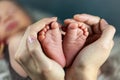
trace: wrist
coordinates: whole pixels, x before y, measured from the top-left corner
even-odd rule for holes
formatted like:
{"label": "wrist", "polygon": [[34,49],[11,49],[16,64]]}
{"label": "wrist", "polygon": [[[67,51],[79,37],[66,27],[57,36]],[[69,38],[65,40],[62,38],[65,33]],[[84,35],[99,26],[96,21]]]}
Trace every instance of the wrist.
{"label": "wrist", "polygon": [[66,80],[97,80],[97,78],[99,70],[97,69],[92,68],[94,67],[88,67],[80,68],[76,67],[78,68],[74,67],[76,68],[70,68],[66,70]]}

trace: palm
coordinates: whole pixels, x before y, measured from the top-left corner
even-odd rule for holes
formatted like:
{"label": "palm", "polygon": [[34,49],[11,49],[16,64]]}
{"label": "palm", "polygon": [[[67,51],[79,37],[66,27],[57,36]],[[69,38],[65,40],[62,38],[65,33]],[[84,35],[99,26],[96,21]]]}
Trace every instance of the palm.
{"label": "palm", "polygon": [[[32,44],[32,46],[30,43],[26,43],[26,40],[23,40],[22,42],[23,44],[27,44],[27,46],[25,45],[20,45],[20,47],[17,52],[19,53],[16,53],[16,59],[19,64],[23,67],[25,71],[30,77],[31,78],[34,80],[56,80],[61,79],[59,80],[64,80],[64,71],[60,65],[54,61],[45,56],[45,54],[44,54],[40,45],[38,41],[36,46],[36,42],[34,43],[35,45]],[[21,46],[26,46],[23,48],[21,48]]]}

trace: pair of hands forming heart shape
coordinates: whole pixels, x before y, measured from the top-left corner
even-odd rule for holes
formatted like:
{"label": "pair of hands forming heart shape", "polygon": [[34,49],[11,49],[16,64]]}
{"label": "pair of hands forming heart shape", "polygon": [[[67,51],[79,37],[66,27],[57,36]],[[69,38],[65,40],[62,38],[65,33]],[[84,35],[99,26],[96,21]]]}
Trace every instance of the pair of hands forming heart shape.
{"label": "pair of hands forming heart shape", "polygon": [[[47,25],[39,32],[38,39],[40,42],[44,51],[48,57],[54,60],[59,63],[62,67],[69,67],[72,63],[77,55],[78,51],[79,53],[81,49],[86,45],[91,43],[98,39],[101,35],[101,30],[98,30],[99,24],[94,25],[94,27],[81,21],[80,21],[78,16],[74,16],[74,18],[72,19],[67,19],[64,21],[64,25],[68,25],[64,27],[63,27],[57,22],[52,22],[52,23]],[[62,34],[59,29],[59,28],[63,28],[63,29],[65,32],[63,39],[61,38]],[[94,32],[93,30],[94,28]]]}
{"label": "pair of hands forming heart shape", "polygon": [[[62,67],[65,67],[66,64],[66,67],[70,66],[72,63],[74,59],[77,54],[83,47],[86,42],[87,36],[88,38],[89,30],[88,32],[87,28],[91,29],[90,26],[82,22],[78,21],[74,19],[67,19],[64,21],[64,25],[68,25],[66,27],[62,27],[58,22],[52,22],[51,24],[47,25],[39,32],[38,39],[40,42],[44,51],[48,57],[54,60],[59,63]],[[62,38],[62,34],[59,29],[59,28],[63,28],[65,32],[64,36],[63,34],[63,40]]]}
{"label": "pair of hands forming heart shape", "polygon": [[[32,25],[27,29],[22,39],[18,49],[15,56],[16,61],[22,66],[27,74],[34,80],[64,80],[64,76],[66,75],[66,80],[70,80],[75,79],[73,80],[78,80],[81,79],[82,75],[82,73],[84,73],[86,67],[93,73],[89,75],[95,75],[94,72],[97,72],[101,65],[105,62],[108,57],[111,50],[113,46],[113,38],[115,31],[114,27],[110,25],[103,19],[99,20],[101,19],[98,17],[86,14],[78,14],[80,15],[75,15],[73,20],[66,20],[65,24],[68,24],[67,31],[66,29],[66,34],[63,40],[63,46],[62,44],[61,33],[59,32],[59,28],[56,26],[59,26],[56,21],[58,20],[55,18],[49,18],[43,19]],[[64,73],[63,67],[65,63],[62,63],[62,61],[65,62],[64,58],[61,58],[61,56],[65,56],[62,54],[65,52],[66,59],[68,59],[68,65],[72,63],[66,71]],[[70,42],[68,43],[78,42],[74,45],[66,44],[66,43]],[[84,44],[88,46],[81,49],[81,44],[83,42],[82,47]],[[52,23],[50,22],[53,22],[50,27],[45,25]],[[88,30],[85,28],[84,27],[85,25],[89,26]],[[39,42],[38,40],[38,33],[40,30],[39,37]],[[79,35],[80,36],[76,39],[76,34],[77,36]],[[46,51],[46,56],[43,51]],[[72,39],[74,41],[68,41]],[[88,33],[89,30],[89,37],[87,31]],[[68,47],[68,46],[72,46],[73,47]],[[72,49],[76,49],[77,50],[72,50]],[[79,53],[80,48],[81,50],[81,51]],[[77,46],[76,48],[76,44],[78,44]],[[73,54],[69,54],[69,53],[73,53]],[[76,53],[78,53],[77,55],[76,57]],[[83,40],[80,42],[81,39]],[[82,39],[81,37],[82,36],[83,36]],[[78,41],[75,41],[77,40],[78,38]],[[75,36],[70,36],[73,35]],[[88,37],[87,39],[85,38]],[[63,50],[64,52],[61,51]],[[82,27],[81,25],[82,23]],[[69,39],[68,37],[69,35]]]}

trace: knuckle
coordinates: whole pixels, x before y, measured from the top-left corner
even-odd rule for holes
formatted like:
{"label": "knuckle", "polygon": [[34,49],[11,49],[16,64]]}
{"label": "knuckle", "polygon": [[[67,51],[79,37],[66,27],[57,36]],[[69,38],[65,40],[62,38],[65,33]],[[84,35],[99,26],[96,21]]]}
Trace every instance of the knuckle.
{"label": "knuckle", "polygon": [[14,57],[17,62],[20,63],[24,61],[22,61],[23,57],[21,55],[17,56],[19,55],[15,55],[15,57]]}
{"label": "knuckle", "polygon": [[114,32],[116,32],[116,30],[114,26],[113,25],[109,25],[109,29],[113,31]]}
{"label": "knuckle", "polygon": [[18,63],[20,61],[20,57],[16,55],[15,54],[15,59]]}

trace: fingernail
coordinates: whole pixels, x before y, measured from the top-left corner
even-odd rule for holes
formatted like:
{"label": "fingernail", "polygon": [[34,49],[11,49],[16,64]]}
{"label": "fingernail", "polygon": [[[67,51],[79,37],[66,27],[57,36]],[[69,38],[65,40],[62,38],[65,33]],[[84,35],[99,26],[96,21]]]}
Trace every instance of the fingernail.
{"label": "fingernail", "polygon": [[33,36],[29,36],[28,39],[29,43],[32,43],[37,39]]}

